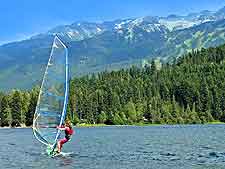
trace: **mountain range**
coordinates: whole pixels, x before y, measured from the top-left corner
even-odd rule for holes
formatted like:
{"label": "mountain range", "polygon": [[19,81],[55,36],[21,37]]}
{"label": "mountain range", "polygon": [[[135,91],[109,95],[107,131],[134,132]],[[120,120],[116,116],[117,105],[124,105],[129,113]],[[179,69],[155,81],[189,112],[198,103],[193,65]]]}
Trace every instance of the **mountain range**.
{"label": "mountain range", "polygon": [[192,13],[186,16],[170,15],[166,17],[153,16],[149,16],[137,18],[119,19],[117,20],[98,23],[84,22],[76,22],[70,25],[61,25],[54,28],[45,33],[39,34],[28,39],[22,41],[5,44],[0,47],[0,56],[1,60],[0,65],[0,90],[9,90],[13,88],[28,89],[37,84],[40,84],[50,52],[54,35],[58,34],[69,47],[69,59],[71,67],[71,72],[72,76],[80,76],[85,74],[97,72],[105,70],[113,70],[123,68],[127,68],[133,65],[142,65],[153,59],[158,59],[164,62],[169,62],[178,57],[194,49],[213,47],[225,43],[225,6],[219,10],[214,12],[206,10],[198,13]]}

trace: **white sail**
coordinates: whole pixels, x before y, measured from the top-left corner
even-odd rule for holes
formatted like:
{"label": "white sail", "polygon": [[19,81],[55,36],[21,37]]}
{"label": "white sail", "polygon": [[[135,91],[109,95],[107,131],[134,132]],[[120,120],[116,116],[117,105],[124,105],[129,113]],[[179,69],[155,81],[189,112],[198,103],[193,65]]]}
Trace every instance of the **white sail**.
{"label": "white sail", "polygon": [[33,132],[35,137],[42,143],[46,145],[51,146],[53,150],[56,145],[60,135],[60,131],[56,127],[63,124],[66,116],[66,111],[68,99],[69,81],[68,73],[69,75],[68,64],[68,50],[64,43],[60,40],[58,36],[55,36],[51,52],[48,63],[46,67],[45,73],[43,79],[35,112],[33,122]]}

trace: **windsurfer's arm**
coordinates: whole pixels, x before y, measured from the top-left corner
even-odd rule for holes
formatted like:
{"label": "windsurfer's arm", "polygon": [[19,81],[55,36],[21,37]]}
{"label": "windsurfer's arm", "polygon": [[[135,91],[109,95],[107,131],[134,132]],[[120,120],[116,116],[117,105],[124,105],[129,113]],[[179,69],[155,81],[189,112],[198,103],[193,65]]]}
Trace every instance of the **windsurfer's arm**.
{"label": "windsurfer's arm", "polygon": [[57,126],[57,129],[62,130],[66,130],[66,127],[62,126]]}

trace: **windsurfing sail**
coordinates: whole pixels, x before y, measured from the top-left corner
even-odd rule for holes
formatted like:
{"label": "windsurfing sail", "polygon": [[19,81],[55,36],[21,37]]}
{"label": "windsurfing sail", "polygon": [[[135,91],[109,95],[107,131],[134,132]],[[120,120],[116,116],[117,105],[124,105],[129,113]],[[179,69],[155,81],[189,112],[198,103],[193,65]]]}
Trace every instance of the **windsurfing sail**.
{"label": "windsurfing sail", "polygon": [[64,122],[66,116],[66,112],[69,92],[69,79],[68,74],[69,76],[68,57],[68,50],[65,44],[61,40],[58,36],[55,36],[52,46],[51,53],[47,64],[42,83],[35,112],[33,122],[33,133],[37,140],[38,140],[45,145],[51,147],[52,151],[54,151],[58,140],[60,136],[60,131],[56,126],[61,126]]}

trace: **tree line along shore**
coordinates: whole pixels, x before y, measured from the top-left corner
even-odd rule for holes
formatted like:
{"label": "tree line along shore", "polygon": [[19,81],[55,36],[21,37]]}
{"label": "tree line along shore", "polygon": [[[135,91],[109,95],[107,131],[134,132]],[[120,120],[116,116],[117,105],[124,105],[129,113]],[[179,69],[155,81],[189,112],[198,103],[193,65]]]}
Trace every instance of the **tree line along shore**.
{"label": "tree line along shore", "polygon": [[[172,64],[165,63],[159,68],[154,60],[150,63],[141,68],[137,67],[132,67],[129,69],[123,69],[116,71],[106,72],[102,72],[77,78],[73,78],[70,82],[70,89],[67,113],[67,119],[71,120],[74,124],[85,124],[89,125],[94,124],[119,125],[145,124],[202,124],[211,122],[225,122],[225,44],[219,47],[197,50],[195,50],[175,60]],[[0,126],[19,127],[32,126],[33,118],[40,88],[37,86],[28,91],[14,90],[8,93],[0,92]]]}

